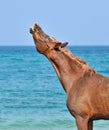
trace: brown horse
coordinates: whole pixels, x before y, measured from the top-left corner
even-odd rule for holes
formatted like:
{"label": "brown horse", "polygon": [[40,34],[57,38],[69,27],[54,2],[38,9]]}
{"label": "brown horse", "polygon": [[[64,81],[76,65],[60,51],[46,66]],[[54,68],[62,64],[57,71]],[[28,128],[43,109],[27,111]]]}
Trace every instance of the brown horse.
{"label": "brown horse", "polygon": [[79,58],[71,54],[70,51],[64,48],[68,43],[67,42],[63,43],[57,41],[57,40],[46,35],[38,24],[36,24],[31,28],[30,29],[30,33],[32,33],[35,44],[37,49],[39,53],[43,54],[46,56],[53,66],[64,89],[67,95],[67,106],[70,112],[75,118],[78,129],[79,130],[92,130],[93,128],[93,120],[104,119],[109,119],[109,78],[107,78],[99,74],[93,69],[90,68],[86,62]]}

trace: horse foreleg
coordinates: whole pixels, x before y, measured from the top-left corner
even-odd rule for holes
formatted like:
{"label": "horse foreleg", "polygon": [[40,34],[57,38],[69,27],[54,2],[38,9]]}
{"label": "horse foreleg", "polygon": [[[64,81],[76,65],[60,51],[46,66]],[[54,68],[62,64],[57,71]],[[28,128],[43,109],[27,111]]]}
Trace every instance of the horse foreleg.
{"label": "horse foreleg", "polygon": [[93,130],[93,121],[89,121],[88,124],[88,130]]}
{"label": "horse foreleg", "polygon": [[80,117],[76,117],[76,122],[78,130],[88,130],[88,119],[85,119],[79,116]]}

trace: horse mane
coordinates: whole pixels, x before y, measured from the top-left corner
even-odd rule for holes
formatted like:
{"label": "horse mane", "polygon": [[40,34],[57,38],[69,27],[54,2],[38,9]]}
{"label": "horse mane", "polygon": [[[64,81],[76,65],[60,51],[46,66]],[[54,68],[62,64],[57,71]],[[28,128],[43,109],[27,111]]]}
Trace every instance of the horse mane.
{"label": "horse mane", "polygon": [[72,60],[73,60],[73,64],[74,62],[78,67],[86,70],[86,73],[92,74],[91,75],[96,73],[96,71],[92,68],[90,68],[87,62],[80,58],[76,56],[72,55],[72,53],[67,49],[66,48],[62,48],[61,51],[66,55]]}

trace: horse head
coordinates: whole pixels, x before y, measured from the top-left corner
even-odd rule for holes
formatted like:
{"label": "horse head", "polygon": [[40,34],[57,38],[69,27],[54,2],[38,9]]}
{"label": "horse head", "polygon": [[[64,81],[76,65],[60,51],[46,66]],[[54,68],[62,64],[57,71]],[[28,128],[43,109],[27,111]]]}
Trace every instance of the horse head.
{"label": "horse head", "polygon": [[59,49],[64,47],[69,43],[66,42],[62,43],[58,41],[54,38],[51,37],[44,33],[41,27],[36,23],[35,22],[34,27],[33,25],[30,29],[30,33],[32,34],[34,40],[35,46],[36,44],[36,49],[37,49],[39,53],[46,55],[46,53],[51,51],[52,50],[59,50]]}

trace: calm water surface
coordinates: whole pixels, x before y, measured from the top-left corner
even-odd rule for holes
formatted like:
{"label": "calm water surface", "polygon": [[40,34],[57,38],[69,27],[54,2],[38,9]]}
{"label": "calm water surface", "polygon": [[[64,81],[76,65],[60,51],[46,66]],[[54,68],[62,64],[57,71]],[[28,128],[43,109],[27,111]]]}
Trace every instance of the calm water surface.
{"label": "calm water surface", "polygon": [[[43,56],[37,53],[34,47],[30,46],[26,47],[22,46],[4,46],[6,47],[1,46],[0,49],[0,130],[76,130],[76,126],[73,117],[69,113],[66,106],[66,96],[64,91],[60,84],[56,75],[51,65],[47,59]],[[78,56],[82,58],[89,63],[91,67],[95,69],[100,73],[104,75],[109,77],[109,46],[93,46],[89,47],[85,46],[71,46],[68,47],[73,54]],[[94,130],[104,130],[109,129],[109,121],[103,121],[102,120],[94,122]]]}

